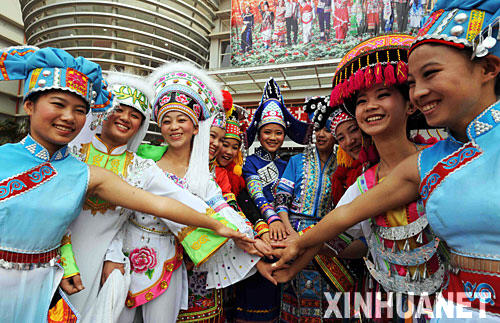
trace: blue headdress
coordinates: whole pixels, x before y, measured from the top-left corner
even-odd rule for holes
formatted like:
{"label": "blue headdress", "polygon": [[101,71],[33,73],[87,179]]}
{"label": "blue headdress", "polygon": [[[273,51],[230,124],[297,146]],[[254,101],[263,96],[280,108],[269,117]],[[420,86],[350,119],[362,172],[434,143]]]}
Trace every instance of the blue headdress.
{"label": "blue headdress", "polygon": [[307,144],[312,132],[312,124],[302,122],[296,119],[286,108],[278,85],[272,77],[271,77],[265,86],[262,98],[260,104],[255,113],[253,119],[246,132],[247,136],[247,148],[252,145],[258,130],[263,126],[271,123],[278,124],[284,127],[286,135],[292,140],[299,144]]}
{"label": "blue headdress", "polygon": [[415,48],[422,44],[430,42],[444,44],[462,49],[465,48],[471,48],[475,56],[481,57],[491,53],[500,57],[499,32],[499,26],[500,4],[500,0],[439,0],[435,5],[432,13],[418,33],[417,38],[410,50],[410,52]]}
{"label": "blue headdress", "polygon": [[36,47],[24,46],[22,47],[12,47],[1,50],[0,59],[0,81],[15,80],[25,80],[23,96],[25,101],[32,94],[37,92],[49,90],[62,90],[71,92],[81,97],[88,105],[92,110],[93,113],[102,114],[108,110],[112,105],[113,95],[105,89],[106,85],[102,77],[101,66],[82,57],[75,58],[64,50],[50,47],[41,49]]}

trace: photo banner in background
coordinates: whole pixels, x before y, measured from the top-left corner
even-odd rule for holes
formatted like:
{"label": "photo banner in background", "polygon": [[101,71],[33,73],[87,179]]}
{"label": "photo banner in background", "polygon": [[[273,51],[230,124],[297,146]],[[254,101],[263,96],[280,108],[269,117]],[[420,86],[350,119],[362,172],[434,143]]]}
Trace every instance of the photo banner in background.
{"label": "photo banner in background", "polygon": [[436,0],[266,0],[232,0],[231,29],[231,47],[232,51],[231,62],[233,67],[264,65],[337,58],[341,58],[352,48],[363,40],[384,33],[393,32],[416,33],[432,9]]}

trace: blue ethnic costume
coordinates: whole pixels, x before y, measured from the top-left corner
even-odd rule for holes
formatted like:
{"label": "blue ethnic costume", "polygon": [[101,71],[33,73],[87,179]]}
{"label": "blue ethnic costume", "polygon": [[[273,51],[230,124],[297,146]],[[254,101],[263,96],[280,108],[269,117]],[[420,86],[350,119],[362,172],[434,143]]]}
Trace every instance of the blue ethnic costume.
{"label": "blue ethnic costume", "polygon": [[[265,148],[258,147],[254,154],[247,157],[243,169],[243,174],[249,194],[260,211],[261,217],[269,224],[274,221],[280,221],[273,204],[275,199],[274,194],[277,185],[286,167],[287,163],[277,155],[273,157]],[[294,141],[301,144],[305,144],[312,131],[311,125],[296,120],[285,107],[279,88],[272,77],[266,84],[261,102],[247,131],[247,148],[252,144],[260,128],[267,124],[274,123],[283,126],[286,134]],[[246,292],[238,295],[236,307],[236,314],[237,318],[250,321],[266,321],[277,319],[279,315],[280,299],[280,290],[258,274],[240,283],[241,290]]]}
{"label": "blue ethnic costume", "polygon": [[[331,177],[337,166],[336,161],[336,156],[334,149],[322,167],[319,152],[312,142],[305,152],[294,156],[290,159],[283,175],[278,184],[275,203],[276,212],[286,212],[289,216],[290,222],[295,231],[299,232],[303,231],[319,222],[334,207],[331,197]],[[354,280],[348,269],[339,259],[320,254],[290,282],[284,285],[282,294],[281,317],[282,322],[317,321],[322,321],[328,306],[323,293],[332,291],[331,285],[334,291],[348,292],[354,284]],[[315,125],[316,129],[324,128],[331,112],[328,106],[330,100],[326,97],[313,97],[306,102],[305,110],[310,115],[310,119]],[[353,237],[347,234],[342,234],[338,242],[331,242],[339,252],[352,241]]]}
{"label": "blue ethnic costume", "polygon": [[[496,170],[499,165],[500,115],[500,102],[498,101],[477,116],[467,127],[468,142],[459,142],[452,136],[419,153],[418,167],[421,180],[420,191],[430,225],[436,234],[445,241],[451,252],[451,269],[449,281],[442,293],[442,298],[437,302],[446,301],[454,303],[459,307],[465,307],[462,311],[472,315],[471,323],[481,318],[478,309],[483,308],[489,321],[500,322],[500,304],[498,297],[500,290],[500,253],[499,244],[500,230],[497,224],[500,219],[498,197],[495,189],[498,185],[499,176]],[[432,14],[424,25],[412,49],[426,42],[436,42],[458,48],[472,48],[474,58],[489,55],[500,56],[499,32],[500,2],[493,1],[441,1],[437,3]],[[464,299],[457,299],[457,292],[465,293]]]}
{"label": "blue ethnic costume", "polygon": [[[63,238],[71,221],[79,214],[85,198],[89,177],[88,167],[70,155],[67,146],[62,147],[51,156],[45,148],[29,135],[17,144],[7,144],[0,147],[0,287],[0,322],[50,322],[49,306],[62,277],[70,275],[57,262],[64,266],[71,260],[59,257],[59,248],[69,242],[69,237]],[[33,93],[49,89],[69,91],[83,98],[95,112],[103,112],[109,103],[110,97],[105,90],[101,91],[102,81],[100,66],[81,57],[76,59],[63,50],[51,48],[20,47],[8,49],[2,53],[0,80],[25,80],[24,99]],[[78,315],[67,302],[64,293],[60,290],[60,296],[55,309],[57,319],[63,319],[69,322],[77,322]]]}

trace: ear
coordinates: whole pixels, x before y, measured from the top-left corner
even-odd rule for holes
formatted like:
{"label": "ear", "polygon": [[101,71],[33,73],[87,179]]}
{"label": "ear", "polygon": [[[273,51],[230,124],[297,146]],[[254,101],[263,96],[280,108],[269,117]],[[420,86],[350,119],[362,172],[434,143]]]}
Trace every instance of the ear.
{"label": "ear", "polygon": [[195,124],[193,134],[196,135],[199,133],[199,127],[200,126],[196,125]]}
{"label": "ear", "polygon": [[493,55],[490,54],[483,58],[482,58],[481,62],[483,67],[482,73],[483,75],[483,79],[484,83],[490,82],[491,81],[495,82],[496,77],[500,74],[500,57]]}
{"label": "ear", "polygon": [[407,101],[406,105],[407,115],[412,115],[416,110],[415,106],[409,101]]}
{"label": "ear", "polygon": [[33,115],[35,107],[35,103],[34,102],[30,100],[26,100],[23,105],[24,111],[25,111],[27,115],[31,117]]}

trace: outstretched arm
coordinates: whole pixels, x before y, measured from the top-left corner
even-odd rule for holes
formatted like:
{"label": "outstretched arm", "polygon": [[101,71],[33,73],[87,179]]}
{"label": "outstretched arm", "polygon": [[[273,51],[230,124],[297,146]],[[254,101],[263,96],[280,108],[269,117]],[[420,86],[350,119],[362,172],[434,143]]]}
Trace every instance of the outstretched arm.
{"label": "outstretched arm", "polygon": [[[182,203],[167,197],[161,197],[129,185],[119,177],[110,171],[105,169],[93,166],[89,166],[90,178],[87,194],[93,196],[97,196],[116,205],[164,218],[190,226],[202,227],[210,229],[219,235],[224,237],[245,239],[243,234],[235,231],[227,227],[220,222],[212,218],[194,210]],[[248,242],[254,242],[251,238]]]}
{"label": "outstretched arm", "polygon": [[407,158],[394,169],[382,182],[372,189],[355,199],[352,203],[338,207],[324,217],[317,225],[295,241],[283,251],[281,258],[277,263],[273,264],[274,268],[278,267],[297,256],[301,250],[312,247],[327,241],[335,237],[355,224],[364,220],[418,199],[419,178],[417,166],[417,159],[418,153]]}

